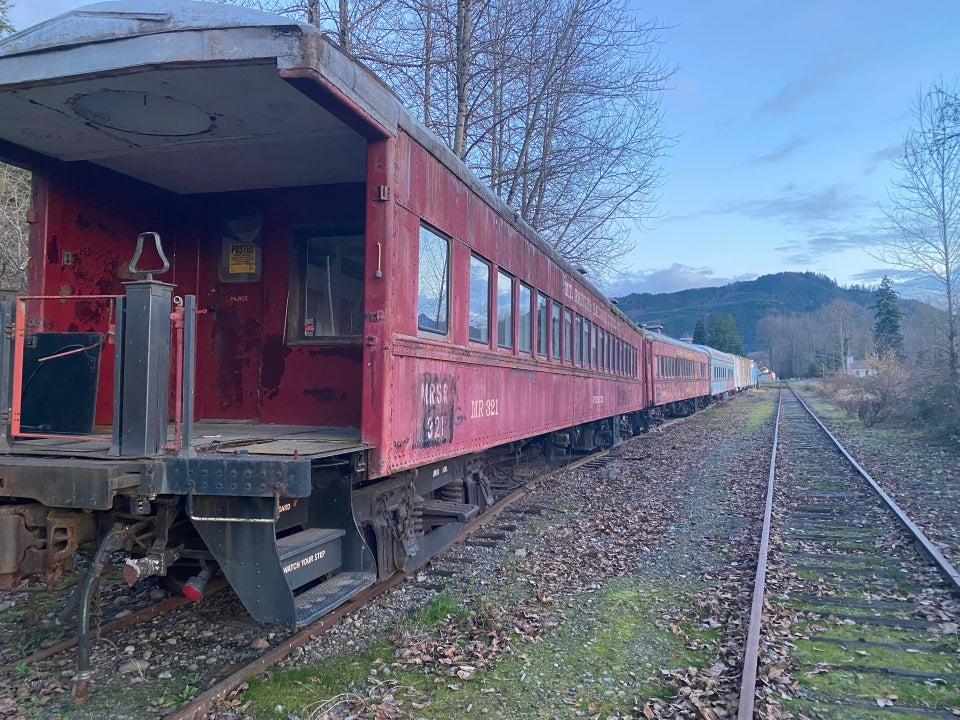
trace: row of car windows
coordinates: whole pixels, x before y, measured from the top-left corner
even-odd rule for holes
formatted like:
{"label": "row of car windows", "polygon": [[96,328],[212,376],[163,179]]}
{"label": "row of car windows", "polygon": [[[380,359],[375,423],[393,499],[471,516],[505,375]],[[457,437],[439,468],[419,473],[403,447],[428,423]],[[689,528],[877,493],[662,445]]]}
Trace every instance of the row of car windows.
{"label": "row of car windows", "polygon": [[[492,343],[492,318],[496,324],[496,343],[499,348],[533,354],[616,374],[636,376],[637,356],[633,346],[516,278],[482,257],[471,253],[469,273],[469,302],[466,308],[470,342],[488,346]],[[448,333],[450,321],[449,292],[450,274],[450,240],[421,225],[419,243],[418,297],[417,317],[419,330],[444,335]]]}
{"label": "row of car windows", "polygon": [[706,378],[706,363],[678,357],[657,356],[657,376],[661,378],[683,378],[687,379],[702,378]]}
{"label": "row of car windows", "polygon": [[729,367],[714,365],[712,369],[712,379],[717,380],[722,380],[732,378],[734,374],[732,367]]}

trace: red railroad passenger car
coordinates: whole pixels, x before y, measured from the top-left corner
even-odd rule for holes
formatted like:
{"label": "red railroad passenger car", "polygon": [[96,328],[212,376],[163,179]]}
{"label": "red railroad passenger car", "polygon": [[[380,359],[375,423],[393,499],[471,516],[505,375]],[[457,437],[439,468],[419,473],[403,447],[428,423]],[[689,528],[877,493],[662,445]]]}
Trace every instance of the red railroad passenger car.
{"label": "red railroad passenger car", "polygon": [[[0,584],[8,588],[34,573],[55,581],[80,546],[95,542],[100,549],[84,579],[82,604],[88,603],[100,569],[114,551],[127,552],[127,581],[186,569],[185,593],[200,598],[211,572],[219,566],[254,618],[289,625],[307,622],[396,569],[416,567],[455,537],[466,522],[494,501],[484,467],[492,452],[591,450],[645,426],[651,397],[641,333],[577,272],[568,266],[409,114],[387,88],[310,26],[232,6],[176,1],[120,0],[76,10],[0,41],[0,158],[33,172],[29,294],[0,305],[15,337],[1,346],[0,407],[10,408],[0,445]],[[88,666],[87,613],[80,608],[81,682]]]}
{"label": "red railroad passenger car", "polygon": [[645,377],[652,379],[647,386],[653,396],[648,398],[648,405],[671,415],[685,415],[703,408],[710,401],[710,356],[703,347],[667,336],[648,328],[645,332],[646,360]]}

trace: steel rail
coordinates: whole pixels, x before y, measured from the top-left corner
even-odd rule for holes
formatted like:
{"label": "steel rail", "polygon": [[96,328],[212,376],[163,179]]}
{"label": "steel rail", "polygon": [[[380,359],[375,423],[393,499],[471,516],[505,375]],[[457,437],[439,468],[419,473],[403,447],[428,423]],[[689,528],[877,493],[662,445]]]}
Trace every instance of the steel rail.
{"label": "steel rail", "polygon": [[[419,569],[410,573],[397,573],[385,581],[374,585],[351,598],[345,603],[299,631],[266,653],[253,660],[191,700],[181,708],[165,716],[163,720],[203,720],[207,713],[213,710],[216,704],[226,698],[241,685],[286,657],[295,649],[308,643],[335,625],[343,618],[415,575]],[[501,499],[486,512],[466,524],[460,534],[449,547],[462,543],[473,532],[491,521],[512,505],[529,494],[534,486],[524,486]]]}
{"label": "steel rail", "polygon": [[960,574],[940,552],[923,532],[903,511],[899,506],[849,453],[791,386],[791,391],[804,408],[823,430],[839,450],[882,499],[897,518],[911,533],[927,555],[938,565],[944,575],[950,580],[954,592],[960,593]]}
{"label": "steel rail", "polygon": [[756,689],[756,681],[759,658],[759,643],[765,594],[765,583],[772,515],[776,461],[779,438],[779,428],[782,406],[782,386],[781,384],[775,422],[763,523],[750,616],[750,620],[744,652],[743,668],[737,717],[738,720],[749,720],[753,717]]}
{"label": "steel rail", "polygon": [[[167,614],[183,606],[192,604],[194,601],[181,595],[174,595],[155,604],[134,612],[122,618],[105,623],[95,628],[94,635],[98,638],[104,634],[136,625]],[[72,637],[62,642],[34,653],[24,658],[18,662],[28,665],[41,661],[78,645],[78,637]],[[227,587],[226,579],[219,578],[208,586],[206,596],[211,595]]]}
{"label": "steel rail", "polygon": [[[759,661],[759,642],[765,593],[765,581],[773,503],[774,482],[782,405],[782,395],[783,385],[781,385],[769,472],[766,504],[748,632],[744,652],[744,666],[741,684],[737,720],[752,720],[754,712],[757,670]],[[867,482],[898,520],[911,534],[924,551],[939,567],[952,584],[954,592],[960,591],[960,574],[946,559],[920,529],[852,456],[793,388],[787,385],[788,389],[853,467]]]}

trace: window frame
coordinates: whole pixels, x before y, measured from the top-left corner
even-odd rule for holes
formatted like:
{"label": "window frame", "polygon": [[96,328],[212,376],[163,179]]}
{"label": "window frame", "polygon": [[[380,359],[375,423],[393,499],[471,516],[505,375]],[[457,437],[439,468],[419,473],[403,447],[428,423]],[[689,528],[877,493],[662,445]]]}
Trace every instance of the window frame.
{"label": "window frame", "polygon": [[[416,325],[418,334],[424,334],[428,337],[439,337],[448,338],[451,330],[450,313],[450,283],[452,272],[452,245],[450,237],[421,222],[419,229],[417,253],[418,258],[417,273],[417,286]],[[445,311],[444,324],[442,330],[438,328],[424,327],[421,323],[421,287],[424,276],[424,246],[423,242],[425,235],[430,238],[440,240],[445,247],[445,266],[443,276],[443,289],[442,298]]]}
{"label": "window frame", "polygon": [[[307,286],[308,240],[322,237],[332,240],[357,240],[360,250],[359,257],[365,261],[366,241],[362,223],[346,223],[331,225],[320,223],[302,223],[291,226],[288,231],[288,238],[290,257],[294,259],[289,266],[289,279],[287,297],[288,312],[284,344],[288,346],[311,345],[355,345],[363,342],[364,335],[361,321],[361,332],[356,334],[328,335],[307,335],[305,331],[306,313],[305,304],[308,290]],[[360,300],[361,317],[365,311],[364,300],[366,280],[365,270],[361,269],[363,291]]]}
{"label": "window frame", "polygon": [[[519,280],[516,281],[517,303],[517,352],[529,355],[533,353],[533,343],[534,321],[533,315],[535,291],[532,286]],[[524,293],[527,293],[527,301],[524,305]],[[526,339],[526,347],[523,346]],[[526,333],[523,332],[526,327]]]}
{"label": "window frame", "polygon": [[536,333],[537,337],[536,346],[536,355],[544,358],[548,357],[549,349],[549,339],[551,325],[549,319],[550,298],[537,290],[534,290],[536,296],[535,300],[536,318]]}
{"label": "window frame", "polygon": [[[470,252],[468,304],[467,311],[467,333],[469,342],[477,345],[489,347],[491,340],[491,310],[490,295],[492,271],[492,264],[478,253]],[[473,336],[474,326],[472,321],[474,314],[474,281],[479,279],[474,277],[474,269],[481,265],[486,268],[485,292],[483,297],[485,305],[486,327],[482,329],[485,330],[485,338],[477,338]]]}
{"label": "window frame", "polygon": [[[515,282],[515,278],[500,267],[497,271],[496,296],[496,305],[497,347],[502,350],[513,351],[516,345],[516,325]],[[509,298],[509,316],[501,319],[501,299],[504,295]],[[501,292],[501,281],[509,282],[509,293]],[[502,326],[507,328],[508,334],[506,342],[501,331]]]}
{"label": "window frame", "polygon": [[563,328],[563,306],[558,302],[551,299],[551,336],[550,359],[555,361],[562,362]]}

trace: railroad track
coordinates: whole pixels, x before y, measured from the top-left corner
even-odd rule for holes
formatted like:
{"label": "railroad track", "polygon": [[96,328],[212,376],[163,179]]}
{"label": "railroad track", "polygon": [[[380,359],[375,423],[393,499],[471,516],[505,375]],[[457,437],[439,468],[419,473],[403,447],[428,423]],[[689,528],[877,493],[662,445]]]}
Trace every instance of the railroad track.
{"label": "railroad track", "polygon": [[767,703],[771,689],[777,688],[784,710],[809,718],[950,718],[960,716],[960,642],[958,638],[960,577],[933,545],[826,430],[792,390],[781,394],[777,439],[770,469],[770,488],[747,644],[738,718],[769,717],[769,706],[754,707],[757,696]]}
{"label": "railroad track", "polygon": [[242,684],[288,657],[294,650],[308,643],[366,604],[415,577],[417,586],[428,589],[441,589],[443,583],[456,575],[456,566],[464,560],[450,552],[459,545],[485,547],[502,545],[506,540],[506,534],[517,529],[510,516],[538,515],[546,510],[540,506],[517,508],[518,503],[529,495],[535,487],[555,473],[586,466],[591,469],[601,469],[607,462],[607,452],[603,451],[550,470],[526,482],[516,484],[514,489],[498,499],[495,505],[466,525],[454,545],[431,560],[427,567],[410,574],[398,573],[385,582],[372,586],[346,603],[295,634],[276,647],[237,670],[228,677],[209,688],[164,718],[164,720],[201,720],[221,701],[236,691]]}
{"label": "railroad track", "polygon": [[[456,544],[464,545],[457,553],[445,552],[411,576],[400,574],[371,588],[299,632],[292,634],[279,628],[263,628],[253,621],[239,616],[222,624],[206,602],[193,606],[184,598],[175,596],[116,620],[99,625],[92,632],[96,646],[95,657],[103,656],[108,665],[115,667],[117,659],[136,646],[136,657],[143,657],[144,637],[149,636],[156,646],[181,648],[192,644],[200,666],[195,672],[194,687],[205,687],[204,676],[222,678],[164,717],[173,720],[181,718],[200,718],[247,680],[267,670],[376,597],[403,583],[419,588],[438,590],[455,579],[456,567],[463,554],[503,545],[527,516],[543,514],[547,508],[517,504],[551,474],[587,465],[593,469],[601,469],[607,460],[602,453],[582,458],[568,464],[539,469],[531,477],[516,479],[511,472],[502,473],[507,481],[500,483],[497,504],[468,525]],[[68,635],[65,640],[41,649],[32,643],[20,657],[7,658],[0,672],[9,682],[20,676],[24,682],[37,683],[43,676],[68,677],[76,661],[70,650],[76,646],[76,638]],[[234,633],[244,633],[243,647],[254,637],[266,637],[266,630],[277,630],[268,648],[245,660],[219,671],[217,666],[205,666],[204,661],[215,656],[203,648],[220,638],[229,644]],[[163,686],[147,691],[148,677],[164,673],[162,667],[155,667],[147,673],[140,672],[127,676],[140,683],[139,694],[170,697],[170,689]],[[172,618],[165,626],[161,617],[175,610],[190,613],[186,631],[178,631],[183,619]],[[99,663],[97,682],[114,682],[102,674],[103,663]],[[211,584],[207,594],[212,595],[225,583],[221,580]],[[96,704],[98,692],[95,686],[88,704]],[[103,717],[101,709],[87,708],[94,717]],[[150,709],[150,717],[159,717],[156,706]],[[197,627],[204,627],[203,637],[197,637]],[[228,602],[226,608],[236,610],[236,602]],[[233,656],[245,654],[240,647]],[[170,667],[176,679],[177,672],[171,663]]]}

